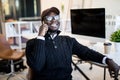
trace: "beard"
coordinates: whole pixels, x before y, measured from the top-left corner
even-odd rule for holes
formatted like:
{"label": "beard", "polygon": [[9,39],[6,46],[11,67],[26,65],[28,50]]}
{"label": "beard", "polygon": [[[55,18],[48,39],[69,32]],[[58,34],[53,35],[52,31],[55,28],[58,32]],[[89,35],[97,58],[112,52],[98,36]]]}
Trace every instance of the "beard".
{"label": "beard", "polygon": [[59,28],[60,24],[58,21],[57,23],[53,23],[49,26],[48,31],[48,32],[53,33],[57,32]]}

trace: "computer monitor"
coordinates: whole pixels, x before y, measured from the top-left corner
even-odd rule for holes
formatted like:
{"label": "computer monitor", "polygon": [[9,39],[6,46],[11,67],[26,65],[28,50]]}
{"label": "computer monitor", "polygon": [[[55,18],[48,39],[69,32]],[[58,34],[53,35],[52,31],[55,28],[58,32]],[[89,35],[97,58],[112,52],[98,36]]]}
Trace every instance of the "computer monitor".
{"label": "computer monitor", "polygon": [[80,36],[81,38],[90,39],[88,40],[96,42],[103,41],[101,42],[105,41],[105,9],[103,8],[92,8],[88,9],[71,9],[71,28],[72,34],[82,35]]}

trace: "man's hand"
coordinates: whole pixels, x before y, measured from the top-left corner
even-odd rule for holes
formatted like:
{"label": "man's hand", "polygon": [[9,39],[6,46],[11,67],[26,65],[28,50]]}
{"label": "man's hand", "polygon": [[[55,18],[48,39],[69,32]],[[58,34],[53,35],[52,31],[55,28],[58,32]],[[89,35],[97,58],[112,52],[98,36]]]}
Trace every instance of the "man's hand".
{"label": "man's hand", "polygon": [[46,24],[42,24],[44,25],[40,26],[39,32],[38,36],[45,36],[45,35],[48,30],[48,25]]}
{"label": "man's hand", "polygon": [[116,64],[112,59],[108,59],[107,57],[106,64],[107,62],[109,72],[111,77],[115,78],[115,80],[117,80],[118,75],[119,71],[119,67],[120,68],[118,65],[119,64]]}

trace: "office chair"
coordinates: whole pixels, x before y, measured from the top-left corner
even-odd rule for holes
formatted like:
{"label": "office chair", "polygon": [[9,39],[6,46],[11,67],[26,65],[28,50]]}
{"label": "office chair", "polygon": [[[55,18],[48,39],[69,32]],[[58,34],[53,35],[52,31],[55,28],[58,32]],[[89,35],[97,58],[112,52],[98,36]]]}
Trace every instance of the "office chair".
{"label": "office chair", "polygon": [[[89,65],[91,65],[89,69],[92,70],[93,67],[91,66],[94,65],[104,68],[103,79],[104,80],[106,80],[106,69],[109,67],[107,65],[95,62],[91,61],[85,61],[91,64]],[[73,55],[73,57],[78,59],[76,60],[79,62],[75,63],[72,61],[72,63],[75,67],[75,70],[77,70],[83,75],[86,80],[90,80],[88,76],[76,65],[80,62],[81,64],[81,59],[80,59],[75,55]],[[111,77],[115,80],[118,80],[118,77],[116,77],[115,78],[114,73],[112,73],[113,76]],[[120,75],[119,73],[118,75]]]}
{"label": "office chair", "polygon": [[16,51],[11,49],[10,46],[9,42],[7,42],[4,35],[0,34],[0,59],[10,60],[11,61],[10,68],[11,66],[11,71],[9,77],[6,79],[9,80],[10,77],[14,75],[14,65],[13,60],[17,60],[23,57],[24,56],[24,52],[20,51]]}

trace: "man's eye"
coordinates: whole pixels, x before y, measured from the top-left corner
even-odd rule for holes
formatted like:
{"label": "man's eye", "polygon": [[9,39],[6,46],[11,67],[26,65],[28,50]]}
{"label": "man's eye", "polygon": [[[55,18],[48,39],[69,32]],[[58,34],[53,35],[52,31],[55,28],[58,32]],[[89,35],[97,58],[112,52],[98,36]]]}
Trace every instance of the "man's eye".
{"label": "man's eye", "polygon": [[46,19],[49,21],[53,20],[52,19],[52,17],[47,17]]}
{"label": "man's eye", "polygon": [[57,15],[55,16],[46,16],[46,20],[48,21],[52,21],[54,19],[55,20],[59,20],[59,16]]}
{"label": "man's eye", "polygon": [[59,16],[54,16],[55,21],[56,20],[59,20]]}

